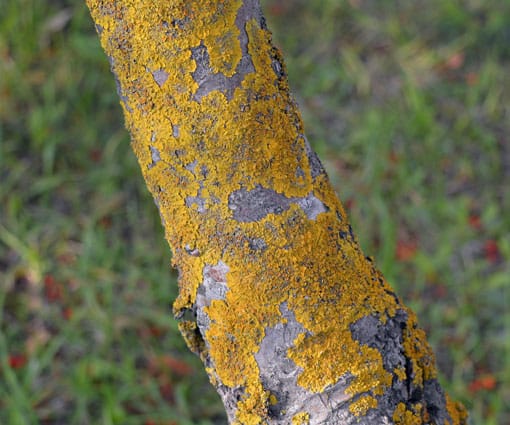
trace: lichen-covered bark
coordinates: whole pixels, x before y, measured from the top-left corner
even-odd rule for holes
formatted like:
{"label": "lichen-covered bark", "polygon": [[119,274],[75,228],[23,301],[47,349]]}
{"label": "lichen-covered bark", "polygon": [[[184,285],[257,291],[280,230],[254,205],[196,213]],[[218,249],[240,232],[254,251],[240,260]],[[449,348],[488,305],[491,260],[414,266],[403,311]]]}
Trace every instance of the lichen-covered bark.
{"label": "lichen-covered bark", "polygon": [[86,0],[115,75],[132,143],[148,187],[158,206],[179,276],[179,294],[173,309],[190,348],[201,356],[211,381],[223,399],[231,424],[465,424],[463,407],[449,400],[438,384],[433,355],[413,313],[404,306],[370,260],[363,255],[343,210],[319,161],[306,140],[299,112],[289,93],[284,65],[278,50],[274,48],[257,0]]}

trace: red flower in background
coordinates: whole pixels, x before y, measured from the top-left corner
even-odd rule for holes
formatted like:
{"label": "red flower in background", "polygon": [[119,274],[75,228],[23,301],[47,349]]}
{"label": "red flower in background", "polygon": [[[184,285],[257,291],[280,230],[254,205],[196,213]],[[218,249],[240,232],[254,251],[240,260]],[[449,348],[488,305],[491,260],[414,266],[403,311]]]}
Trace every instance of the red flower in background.
{"label": "red flower in background", "polygon": [[494,389],[497,385],[497,381],[493,374],[486,374],[479,377],[472,381],[469,385],[469,391],[474,393],[483,390],[487,390],[489,391]]}
{"label": "red flower in background", "polygon": [[63,293],[61,285],[57,283],[53,276],[48,273],[44,278],[44,288],[46,297],[50,302],[61,301],[63,297]]}
{"label": "red flower in background", "polygon": [[416,254],[417,250],[417,246],[416,242],[412,241],[405,241],[399,240],[397,243],[395,255],[397,260],[402,261],[408,261],[412,259]]}
{"label": "red flower in background", "polygon": [[480,230],[482,227],[482,222],[480,216],[476,214],[471,214],[468,220],[471,227],[476,230]]}
{"label": "red flower in background", "polygon": [[485,258],[491,263],[495,263],[499,260],[500,256],[500,253],[498,245],[496,241],[494,240],[487,240],[484,245]]}
{"label": "red flower in background", "polygon": [[73,313],[73,309],[70,307],[65,307],[62,311],[62,317],[63,315],[64,319],[69,320],[72,318]]}
{"label": "red flower in background", "polygon": [[11,354],[8,359],[9,366],[13,369],[19,369],[25,366],[27,362],[27,357],[23,354]]}

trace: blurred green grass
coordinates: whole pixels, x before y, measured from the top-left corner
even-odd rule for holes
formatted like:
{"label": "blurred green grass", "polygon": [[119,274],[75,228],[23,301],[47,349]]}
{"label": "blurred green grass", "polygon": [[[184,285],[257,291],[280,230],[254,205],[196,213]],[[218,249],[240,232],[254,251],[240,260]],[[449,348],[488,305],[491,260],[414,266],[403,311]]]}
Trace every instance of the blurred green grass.
{"label": "blurred green grass", "polygon": [[[446,389],[470,408],[471,424],[510,424],[510,92],[510,4],[498,1],[414,0],[403,3],[329,0],[265,0],[264,5],[278,45],[283,49],[293,91],[301,107],[309,138],[320,155],[348,211],[367,255],[372,255],[408,305],[415,310],[435,349]],[[3,0],[0,6],[0,423],[12,425],[41,424],[204,424],[225,423],[218,397],[212,392],[199,362],[187,351],[169,312],[176,291],[176,275],[169,269],[169,254],[155,207],[146,190],[126,135],[113,81],[84,4],[80,1]]]}

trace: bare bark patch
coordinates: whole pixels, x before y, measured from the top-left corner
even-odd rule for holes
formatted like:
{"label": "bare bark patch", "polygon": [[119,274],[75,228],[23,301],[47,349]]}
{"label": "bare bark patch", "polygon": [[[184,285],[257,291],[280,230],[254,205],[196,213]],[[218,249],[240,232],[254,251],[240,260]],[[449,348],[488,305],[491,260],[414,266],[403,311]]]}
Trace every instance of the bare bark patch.
{"label": "bare bark patch", "polygon": [[301,412],[306,412],[309,416],[310,425],[317,424],[330,424],[335,410],[352,397],[343,392],[353,377],[347,375],[343,377],[334,385],[325,389],[321,394],[312,393],[298,385],[297,380],[302,371],[287,355],[289,349],[293,347],[294,341],[298,335],[309,332],[297,320],[293,312],[288,309],[286,302],[280,305],[281,314],[285,320],[265,330],[265,335],[255,356],[256,361],[259,367],[261,380],[265,389],[270,391],[273,401],[268,407],[268,413],[272,424],[279,425],[286,425],[292,423],[292,417]]}
{"label": "bare bark patch", "polygon": [[169,76],[169,74],[165,71],[161,69],[159,69],[152,72],[151,73],[156,83],[159,87],[162,87],[163,85],[167,80]]}
{"label": "bare bark patch", "polygon": [[233,217],[236,221],[243,222],[252,222],[259,221],[269,214],[281,214],[289,209],[292,204],[297,204],[303,211],[310,220],[315,220],[318,214],[329,210],[312,192],[305,197],[300,198],[296,197],[288,197],[273,190],[259,185],[251,190],[241,189],[234,191],[229,197],[228,206],[233,213]]}
{"label": "bare bark patch", "polygon": [[196,304],[197,320],[197,324],[203,336],[204,335],[209,326],[210,320],[204,309],[210,305],[213,300],[225,300],[228,289],[226,275],[230,269],[227,264],[220,260],[216,265],[205,265],[203,269],[203,280],[197,291]]}
{"label": "bare bark patch", "polygon": [[148,168],[150,169],[154,167],[160,160],[161,162],[161,158],[159,150],[151,145],[149,147],[151,155],[152,162],[149,164]]}
{"label": "bare bark patch", "polygon": [[228,100],[232,100],[235,89],[241,86],[242,82],[247,74],[255,72],[255,68],[251,57],[248,50],[248,35],[245,28],[247,22],[252,19],[256,19],[260,23],[262,15],[257,1],[245,1],[238,11],[235,22],[240,32],[239,39],[242,55],[234,74],[230,77],[220,73],[214,73],[210,65],[210,58],[206,46],[202,43],[198,46],[192,49],[192,57],[196,63],[196,70],[192,73],[193,79],[200,85],[193,96],[194,101],[200,102],[202,98],[211,92],[216,90],[222,92]]}

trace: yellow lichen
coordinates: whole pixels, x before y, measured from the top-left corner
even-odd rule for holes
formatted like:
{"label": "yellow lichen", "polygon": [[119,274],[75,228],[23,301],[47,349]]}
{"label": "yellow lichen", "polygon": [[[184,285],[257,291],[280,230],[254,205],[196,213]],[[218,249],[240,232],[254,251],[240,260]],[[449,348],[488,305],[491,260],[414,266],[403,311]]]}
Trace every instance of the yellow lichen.
{"label": "yellow lichen", "polygon": [[310,422],[310,416],[308,412],[301,412],[293,416],[292,421],[292,425],[308,425]]}
{"label": "yellow lichen", "polygon": [[430,347],[426,342],[426,337],[424,331],[417,327],[416,322],[416,317],[413,312],[408,311],[409,316],[407,329],[405,331],[403,335],[403,344],[406,354],[411,361],[414,375],[413,384],[421,387],[425,381],[436,378],[437,376],[437,372],[434,365],[434,355]]}
{"label": "yellow lichen", "polygon": [[349,408],[350,412],[356,416],[365,416],[369,409],[374,409],[378,406],[378,402],[374,397],[366,395],[358,398],[357,400],[350,404]]}
{"label": "yellow lichen", "polygon": [[399,403],[396,408],[393,415],[393,423],[396,425],[420,425],[424,423],[422,419],[421,415],[407,409],[406,405],[403,403]]}
{"label": "yellow lichen", "polygon": [[[361,251],[356,240],[338,236],[350,232],[346,215],[325,174],[312,177],[312,166],[307,155],[300,115],[289,93],[286,80],[278,76],[273,67],[282,66],[279,52],[270,45],[270,33],[254,20],[248,21],[244,28],[248,37],[248,49],[255,71],[246,73],[229,98],[221,90],[211,90],[198,100],[194,97],[201,84],[192,77],[197,67],[191,51],[200,46],[206,47],[212,72],[232,77],[241,59],[240,31],[235,22],[242,1],[199,0],[159,2],[143,0],[116,2],[108,0],[86,0],[100,32],[100,38],[118,80],[127,126],[132,136],[132,145],[149,189],[157,201],[165,227],[165,235],[173,251],[173,263],[179,270],[179,295],[173,306],[176,313],[193,308],[203,276],[204,267],[221,261],[228,265],[225,298],[212,301],[204,310],[210,321],[203,341],[198,337],[195,323],[183,322],[180,328],[190,348],[208,358],[211,366],[207,369],[212,382],[243,389],[243,395],[237,406],[237,423],[245,425],[265,423],[268,405],[276,401],[263,386],[255,357],[267,329],[285,321],[278,307],[284,303],[306,331],[296,338],[287,356],[302,370],[297,384],[316,394],[348,374],[353,378],[346,392],[351,395],[369,392],[378,396],[391,386],[392,373],[384,369],[381,353],[352,339],[350,325],[368,315],[374,315],[384,322],[402,308],[391,294],[391,288]],[[285,211],[269,214],[256,222],[240,222],[233,219],[228,196],[241,188],[251,190],[259,186],[270,189],[290,199],[312,194],[328,208],[311,220],[295,202]],[[409,333],[404,340],[406,354],[412,360],[416,384],[436,375],[424,334],[415,328],[414,316],[410,315]],[[358,414],[373,406],[374,397],[363,397],[350,406]],[[267,248],[254,252],[247,243],[254,238],[263,240]],[[300,413],[292,424],[307,423],[307,413]],[[154,72],[162,72],[164,83],[156,81]],[[160,160],[154,165],[153,150],[159,153]],[[409,412],[399,410],[398,417],[407,417]]]}
{"label": "yellow lichen", "polygon": [[269,399],[270,406],[271,405],[276,405],[278,403],[278,399],[277,398],[274,394],[270,394]]}
{"label": "yellow lichen", "polygon": [[263,423],[263,419],[267,416],[267,408],[269,395],[268,392],[262,389],[258,389],[254,394],[247,394],[238,404],[238,410],[237,417],[239,424],[246,425],[258,425]]}
{"label": "yellow lichen", "polygon": [[452,420],[452,424],[455,425],[463,424],[467,423],[468,415],[466,410],[464,406],[460,402],[452,401],[448,395],[446,395],[446,400],[447,404],[446,409]]}
{"label": "yellow lichen", "polygon": [[406,379],[407,375],[404,367],[402,366],[401,366],[394,369],[393,372],[398,378],[399,380],[403,381]]}

